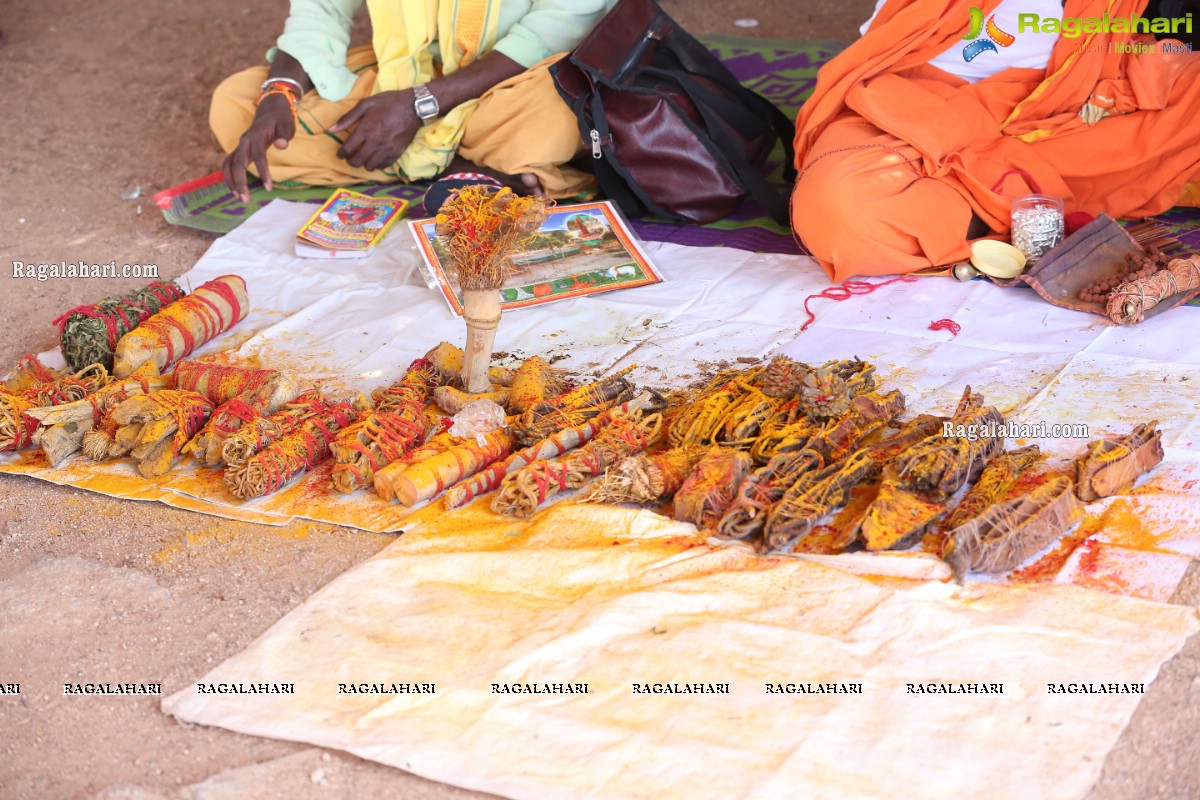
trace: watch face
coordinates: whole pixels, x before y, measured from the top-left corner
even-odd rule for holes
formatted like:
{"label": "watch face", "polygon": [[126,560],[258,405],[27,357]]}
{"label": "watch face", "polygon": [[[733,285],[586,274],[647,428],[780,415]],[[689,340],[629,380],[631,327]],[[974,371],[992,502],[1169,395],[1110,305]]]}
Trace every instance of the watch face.
{"label": "watch face", "polygon": [[438,116],[439,112],[439,105],[437,100],[424,86],[413,89],[415,97],[414,104],[415,111],[420,120],[427,120]]}
{"label": "watch face", "polygon": [[422,98],[417,100],[415,106],[418,117],[424,120],[437,116],[438,108],[436,101],[431,98]]}

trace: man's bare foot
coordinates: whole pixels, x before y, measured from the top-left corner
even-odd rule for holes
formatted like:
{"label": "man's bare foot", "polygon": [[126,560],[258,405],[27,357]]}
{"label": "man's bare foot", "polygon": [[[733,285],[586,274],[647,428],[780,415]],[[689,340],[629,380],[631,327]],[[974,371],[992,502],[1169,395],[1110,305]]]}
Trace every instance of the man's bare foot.
{"label": "man's bare foot", "polygon": [[475,183],[489,183],[510,188],[514,193],[525,196],[545,196],[544,190],[535,174],[529,173],[510,175],[479,166],[460,157],[455,157],[442,174],[427,190],[423,203],[426,213],[430,216],[435,215],[441,206],[454,190]]}
{"label": "man's bare foot", "polygon": [[536,175],[532,173],[523,173],[518,176],[524,190],[523,194],[539,197],[546,197],[544,189]]}
{"label": "man's bare foot", "polygon": [[458,173],[471,173],[485,175],[495,179],[515,192],[522,195],[544,196],[544,190],[537,177],[532,173],[523,173],[515,175],[506,174],[490,168],[480,166],[457,155],[447,167],[441,177],[445,177]]}

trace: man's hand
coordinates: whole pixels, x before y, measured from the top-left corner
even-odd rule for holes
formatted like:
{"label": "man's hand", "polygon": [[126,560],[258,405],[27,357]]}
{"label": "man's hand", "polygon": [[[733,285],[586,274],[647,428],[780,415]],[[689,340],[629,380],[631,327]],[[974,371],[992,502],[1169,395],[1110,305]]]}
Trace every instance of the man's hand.
{"label": "man's hand", "polygon": [[329,130],[336,133],[354,127],[354,131],[337,152],[337,156],[346,160],[350,166],[376,170],[392,165],[412,141],[422,123],[415,113],[413,92],[409,90],[382,92],[361,101],[333,125]]}
{"label": "man's hand", "polygon": [[285,149],[296,133],[296,127],[287,98],[280,95],[272,95],[264,98],[259,105],[251,126],[241,138],[238,145],[226,158],[223,164],[224,181],[238,198],[249,203],[249,192],[247,178],[247,167],[251,162],[257,167],[258,173],[268,191],[274,188],[266,157],[267,149],[272,145],[279,149]]}

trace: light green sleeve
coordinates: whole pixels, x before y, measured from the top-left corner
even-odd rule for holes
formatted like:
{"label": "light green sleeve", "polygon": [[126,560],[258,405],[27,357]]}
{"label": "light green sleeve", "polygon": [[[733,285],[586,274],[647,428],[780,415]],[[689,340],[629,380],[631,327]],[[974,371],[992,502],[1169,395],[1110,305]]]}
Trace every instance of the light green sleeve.
{"label": "light green sleeve", "polygon": [[277,51],[282,50],[300,62],[320,95],[328,100],[337,101],[347,97],[357,78],[346,66],[346,61],[353,18],[364,0],[291,0],[289,16],[285,22],[284,31],[267,55],[268,61],[273,61]]}
{"label": "light green sleeve", "polygon": [[533,0],[529,11],[498,40],[494,49],[527,68],[554,54],[571,50],[584,38],[611,7],[616,4],[616,0]]}

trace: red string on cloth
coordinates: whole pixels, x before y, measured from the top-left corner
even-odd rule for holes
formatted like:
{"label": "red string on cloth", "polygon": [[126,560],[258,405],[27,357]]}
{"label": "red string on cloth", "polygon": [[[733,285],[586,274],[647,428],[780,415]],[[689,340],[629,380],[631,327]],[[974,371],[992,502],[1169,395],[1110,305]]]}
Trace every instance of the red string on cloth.
{"label": "red string on cloth", "polygon": [[952,320],[947,318],[932,321],[928,327],[929,330],[937,331],[940,330],[946,330],[956,337],[961,330],[961,326]]}
{"label": "red string on cloth", "polygon": [[854,296],[866,295],[872,293],[877,289],[896,282],[914,282],[919,279],[912,275],[905,275],[875,283],[850,279],[837,286],[830,287],[818,293],[806,297],[803,304],[803,308],[808,317],[807,321],[801,326],[801,332],[805,331],[816,319],[815,314],[809,308],[810,301],[820,298],[833,300],[839,302],[849,299]]}

